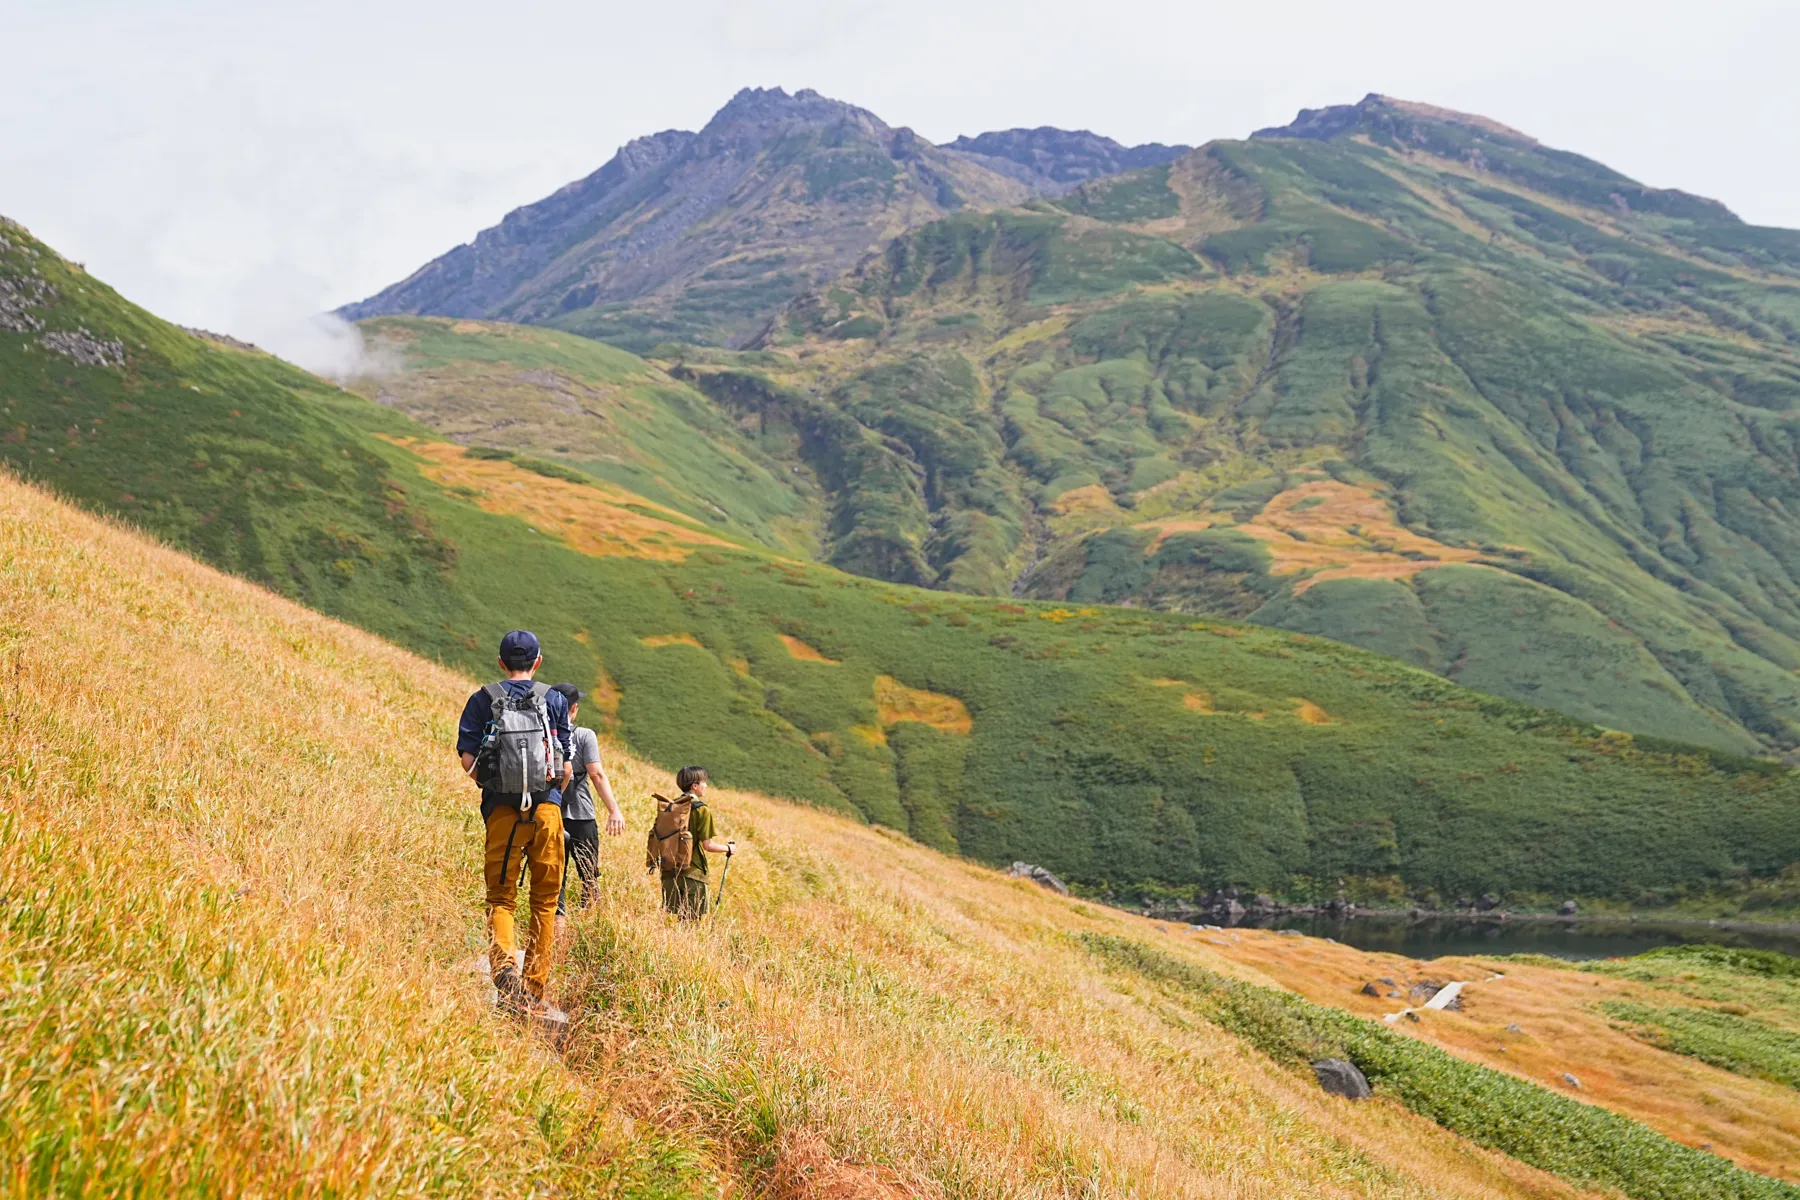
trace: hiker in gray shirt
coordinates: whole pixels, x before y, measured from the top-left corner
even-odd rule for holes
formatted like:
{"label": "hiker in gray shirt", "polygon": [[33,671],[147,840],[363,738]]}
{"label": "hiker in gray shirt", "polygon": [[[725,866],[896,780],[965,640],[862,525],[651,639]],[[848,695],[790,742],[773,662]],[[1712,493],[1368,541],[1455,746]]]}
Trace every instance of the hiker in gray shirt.
{"label": "hiker in gray shirt", "polygon": [[[563,821],[566,862],[572,862],[582,888],[578,907],[586,907],[597,895],[599,827],[594,801],[596,791],[607,809],[606,834],[614,837],[624,832],[624,819],[603,768],[596,733],[575,724],[582,693],[574,684],[558,683],[551,689],[567,699],[572,730],[571,749],[563,795]],[[565,897],[570,873],[565,866],[563,890],[558,899],[557,916],[566,917]]]}

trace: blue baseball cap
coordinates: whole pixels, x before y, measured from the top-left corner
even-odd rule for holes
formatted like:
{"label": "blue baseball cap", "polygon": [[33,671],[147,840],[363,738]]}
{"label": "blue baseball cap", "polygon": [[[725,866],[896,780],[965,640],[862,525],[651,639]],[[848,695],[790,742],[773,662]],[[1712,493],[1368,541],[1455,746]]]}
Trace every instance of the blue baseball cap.
{"label": "blue baseball cap", "polygon": [[540,655],[539,641],[531,631],[515,630],[505,634],[500,643],[499,656],[501,660],[514,669],[523,669],[529,667]]}

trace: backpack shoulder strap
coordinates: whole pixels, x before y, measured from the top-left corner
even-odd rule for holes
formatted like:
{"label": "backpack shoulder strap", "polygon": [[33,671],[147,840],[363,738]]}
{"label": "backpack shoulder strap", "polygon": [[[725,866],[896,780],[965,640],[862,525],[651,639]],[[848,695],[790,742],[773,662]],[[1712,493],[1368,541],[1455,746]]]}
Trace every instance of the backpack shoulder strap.
{"label": "backpack shoulder strap", "polygon": [[507,690],[502,682],[497,681],[485,685],[482,690],[488,695],[491,701],[503,701],[507,696]]}
{"label": "backpack shoulder strap", "polygon": [[546,697],[550,689],[548,685],[536,680],[532,681],[531,693],[534,698],[542,698]]}

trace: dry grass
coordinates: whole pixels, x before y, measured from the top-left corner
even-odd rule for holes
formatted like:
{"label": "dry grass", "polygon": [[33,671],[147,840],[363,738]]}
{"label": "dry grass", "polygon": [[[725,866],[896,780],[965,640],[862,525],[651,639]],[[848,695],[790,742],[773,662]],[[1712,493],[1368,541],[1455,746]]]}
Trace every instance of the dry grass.
{"label": "dry grass", "polygon": [[474,814],[446,749],[467,680],[95,520],[0,476],[0,910],[9,952],[0,990],[0,1195],[527,1195],[545,1185],[613,1193],[654,1164],[663,1142],[629,1139],[597,1093],[576,1083],[553,1057],[476,1006],[466,965],[481,939]]}
{"label": "dry grass", "polygon": [[[1351,1107],[1209,1024],[1192,1024],[1127,976],[1103,974],[1070,933],[1117,932],[1223,971],[1235,969],[1191,934],[1064,898],[846,819],[756,796],[717,791],[711,799],[722,831],[740,842],[720,916],[695,926],[659,915],[631,837],[605,843],[600,901],[573,922],[571,959],[556,985],[578,1020],[566,1063],[489,1014],[468,963],[482,943],[474,798],[450,757],[454,717],[472,682],[7,482],[0,484],[0,864],[10,956],[0,983],[0,1194],[693,1195],[713,1191],[771,1196],[1544,1197],[1574,1194],[1551,1178],[1464,1142],[1386,1100]],[[665,774],[615,750],[608,766],[634,825]]]}
{"label": "dry grass", "polygon": [[1217,710],[1212,696],[1206,690],[1186,681],[1175,679],[1155,679],[1151,681],[1157,687],[1182,689],[1182,703],[1188,710],[1205,715],[1215,715]]}
{"label": "dry grass", "polygon": [[1295,587],[1296,595],[1327,579],[1356,578],[1401,579],[1447,563],[1470,563],[1479,558],[1479,551],[1446,545],[1409,531],[1395,521],[1390,503],[1368,489],[1330,480],[1305,483],[1278,494],[1255,519],[1236,528],[1266,544],[1273,559],[1272,574],[1312,573]]}
{"label": "dry grass", "polygon": [[[1383,976],[1395,980],[1400,990],[1420,979],[1481,981],[1464,990],[1462,1010],[1422,1012],[1420,1023],[1398,1022],[1394,1028],[1432,1042],[1463,1057],[1568,1093],[1565,1071],[1581,1081],[1580,1098],[1622,1112],[1679,1141],[1696,1146],[1707,1145],[1745,1168],[1792,1182],[1800,1180],[1800,1093],[1776,1083],[1746,1078],[1652,1046],[1615,1027],[1593,1005],[1610,998],[1660,1003],[1646,986],[1621,979],[1517,963],[1496,964],[1480,959],[1440,959],[1425,965],[1400,956],[1367,952],[1313,938],[1289,938],[1250,929],[1211,935],[1225,955],[1314,1000],[1368,1016],[1386,1015],[1417,1001],[1363,996],[1360,987]],[[1498,968],[1505,978],[1488,981]]]}
{"label": "dry grass", "polygon": [[906,686],[889,675],[877,675],[874,685],[875,697],[880,722],[886,728],[902,722],[919,722],[953,734],[968,735],[972,728],[972,717],[964,703],[954,696]]}
{"label": "dry grass", "polygon": [[829,658],[815,648],[800,639],[787,634],[778,634],[779,638],[792,657],[800,660],[831,665],[840,665],[838,660]]}
{"label": "dry grass", "polygon": [[[629,492],[601,483],[579,483],[543,476],[506,461],[470,457],[461,446],[421,439],[392,439],[420,457],[422,473],[447,488],[458,489],[486,512],[523,518],[533,529],[558,539],[579,552],[595,556],[619,555],[665,561],[683,561],[694,547],[734,547],[732,543],[691,527],[683,514],[653,504]],[[664,515],[646,515],[645,507]]]}
{"label": "dry grass", "polygon": [[1333,717],[1317,704],[1309,700],[1297,697],[1291,699],[1295,706],[1295,714],[1302,722],[1313,725],[1328,725],[1336,723]]}
{"label": "dry grass", "polygon": [[638,639],[641,644],[649,648],[659,648],[675,645],[684,645],[706,650],[704,646],[693,633],[679,633],[642,637]]}

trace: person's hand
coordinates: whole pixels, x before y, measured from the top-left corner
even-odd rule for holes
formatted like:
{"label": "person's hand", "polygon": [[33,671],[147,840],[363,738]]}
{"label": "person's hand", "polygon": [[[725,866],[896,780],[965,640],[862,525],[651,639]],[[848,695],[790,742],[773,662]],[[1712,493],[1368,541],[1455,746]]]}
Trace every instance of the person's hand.
{"label": "person's hand", "polygon": [[617,836],[622,834],[626,828],[623,816],[619,810],[615,809],[609,812],[606,827],[606,835],[611,836]]}

